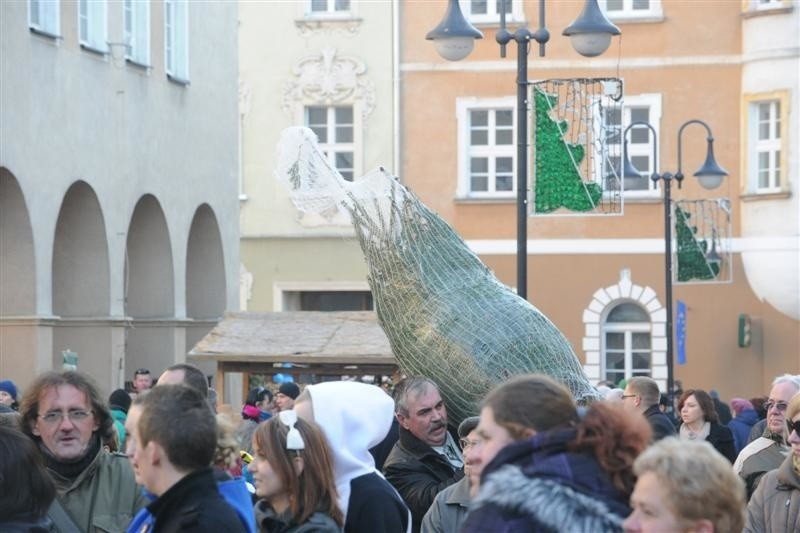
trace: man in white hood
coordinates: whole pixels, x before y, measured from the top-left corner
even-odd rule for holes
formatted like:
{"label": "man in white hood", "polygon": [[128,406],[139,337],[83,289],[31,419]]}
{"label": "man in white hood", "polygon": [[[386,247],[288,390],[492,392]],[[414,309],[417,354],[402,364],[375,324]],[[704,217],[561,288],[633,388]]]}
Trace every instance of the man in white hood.
{"label": "man in white hood", "polygon": [[382,441],[387,434],[392,423],[394,407],[394,401],[379,387],[355,382],[338,381],[306,386],[303,392],[295,401],[295,410],[301,418],[315,421],[323,430],[329,442],[334,459],[334,472],[342,510],[345,516],[344,532],[406,533],[410,531],[411,514],[400,496],[375,468],[374,459],[368,450]]}

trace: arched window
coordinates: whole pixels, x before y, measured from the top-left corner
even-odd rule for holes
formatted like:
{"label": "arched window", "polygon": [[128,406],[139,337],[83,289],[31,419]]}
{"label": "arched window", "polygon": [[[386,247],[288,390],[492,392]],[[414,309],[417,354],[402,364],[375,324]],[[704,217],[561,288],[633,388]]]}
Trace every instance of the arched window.
{"label": "arched window", "polygon": [[609,311],[603,324],[603,378],[617,384],[622,378],[626,379],[636,375],[651,376],[652,365],[651,320],[647,311],[637,304],[630,302],[625,302],[617,305]]}

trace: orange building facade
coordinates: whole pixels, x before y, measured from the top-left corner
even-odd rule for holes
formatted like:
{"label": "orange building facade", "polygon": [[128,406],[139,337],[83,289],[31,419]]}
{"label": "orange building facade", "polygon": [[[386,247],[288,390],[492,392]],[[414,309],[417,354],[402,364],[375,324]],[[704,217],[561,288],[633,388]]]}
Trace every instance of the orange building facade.
{"label": "orange building facade", "polygon": [[[706,153],[705,130],[688,126],[682,137],[683,186],[673,188],[672,199],[729,199],[731,238],[725,246],[729,283],[674,283],[672,299],[686,303],[685,363],[674,365],[674,377],[686,388],[717,389],[723,398],[764,394],[775,375],[800,372],[800,289],[798,175],[798,79],[800,51],[796,30],[800,17],[797,2],[610,0],[599,2],[622,32],[600,58],[582,58],[560,33],[579,14],[581,2],[547,2],[547,26],[552,35],[543,58],[534,42],[528,57],[529,80],[618,77],[625,83],[621,128],[634,120],[647,120],[658,131],[658,168],[652,168],[653,136],[631,143],[630,153],[642,173],[677,171],[678,128],[689,119],[702,119],[714,130],[716,159],[730,174],[718,189],[702,189],[691,173],[703,163]],[[503,60],[494,37],[499,25],[495,2],[461,0],[466,15],[484,35],[468,58],[455,63],[441,59],[425,36],[443,17],[446,2],[403,2],[400,12],[401,137],[399,174],[406,185],[453,226],[503,283],[516,284],[516,196],[511,175],[515,166],[516,45],[512,42]],[[624,214],[609,216],[531,216],[528,220],[528,298],[567,335],[592,382],[649,374],[666,390],[665,227],[661,186],[643,181],[625,195]],[[508,26],[511,31],[524,24],[532,31],[538,27],[538,2],[512,0]],[[740,339],[741,316],[749,325],[749,339]]]}

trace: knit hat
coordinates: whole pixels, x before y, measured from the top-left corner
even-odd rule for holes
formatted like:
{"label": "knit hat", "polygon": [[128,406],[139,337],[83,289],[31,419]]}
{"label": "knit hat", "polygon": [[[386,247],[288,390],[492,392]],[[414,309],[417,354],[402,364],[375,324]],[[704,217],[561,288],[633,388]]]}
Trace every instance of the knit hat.
{"label": "knit hat", "polygon": [[300,392],[299,386],[293,382],[284,382],[279,386],[278,392],[287,396],[294,400],[299,396]]}
{"label": "knit hat", "polygon": [[457,432],[460,439],[466,438],[469,433],[476,428],[479,422],[479,416],[473,416],[464,419],[459,425]]}
{"label": "knit hat", "polygon": [[111,409],[119,410],[124,412],[127,414],[129,408],[131,404],[131,397],[125,390],[121,389],[117,389],[110,394],[109,401],[109,405]]}
{"label": "knit hat", "polygon": [[736,415],[739,415],[742,411],[750,409],[750,410],[754,409],[752,403],[748,400],[741,398],[733,398],[730,402],[731,406],[733,409]]}
{"label": "knit hat", "polygon": [[0,391],[4,391],[11,395],[15,402],[17,400],[17,389],[14,383],[10,380],[2,380],[0,383]]}

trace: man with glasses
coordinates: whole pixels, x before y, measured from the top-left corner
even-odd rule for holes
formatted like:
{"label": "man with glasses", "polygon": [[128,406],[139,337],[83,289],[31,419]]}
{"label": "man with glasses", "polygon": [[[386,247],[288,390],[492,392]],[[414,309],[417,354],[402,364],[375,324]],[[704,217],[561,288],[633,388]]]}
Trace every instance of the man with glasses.
{"label": "man with glasses", "polygon": [[789,402],[800,390],[800,377],[786,374],[776,378],[773,382],[768,401],[764,404],[767,411],[766,423],[762,436],[748,444],[739,454],[734,464],[734,471],[745,481],[748,499],[751,497],[762,477],[766,472],[778,468],[789,452],[788,437],[786,426],[786,412]]}
{"label": "man with glasses", "polygon": [[449,486],[437,494],[432,505],[423,518],[421,526],[421,533],[442,533],[459,531],[466,518],[472,496],[477,493],[482,467],[480,455],[470,453],[474,446],[480,445],[476,429],[479,422],[479,416],[473,416],[463,420],[457,429],[464,459],[464,477],[454,484]]}
{"label": "man with glasses", "polygon": [[653,431],[653,441],[657,441],[665,437],[676,435],[676,430],[669,417],[662,413],[659,407],[660,393],[657,383],[653,379],[643,376],[635,376],[628,380],[622,396],[623,407],[630,412],[639,412],[646,418]]}
{"label": "man with glasses", "polygon": [[102,445],[114,434],[113,420],[95,385],[88,376],[74,371],[48,372],[39,376],[28,389],[22,400],[20,408],[22,430],[38,445],[48,470],[57,487],[57,497],[47,513],[60,531],[95,531],[123,531],[145,501],[136,484],[133,473],[125,455],[108,453]]}

